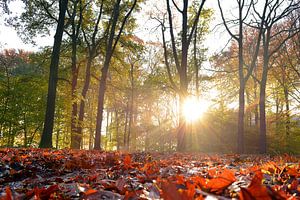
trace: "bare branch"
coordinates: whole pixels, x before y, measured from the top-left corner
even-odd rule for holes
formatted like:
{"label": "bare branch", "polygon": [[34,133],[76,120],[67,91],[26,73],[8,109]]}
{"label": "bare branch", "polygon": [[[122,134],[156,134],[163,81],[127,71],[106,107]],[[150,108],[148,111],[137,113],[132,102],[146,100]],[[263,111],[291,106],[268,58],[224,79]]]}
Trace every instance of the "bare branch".
{"label": "bare branch", "polygon": [[123,31],[125,25],[127,21],[135,7],[137,3],[137,0],[134,0],[133,4],[130,9],[129,11],[124,18],[122,22],[121,26],[119,30],[119,32],[115,40],[115,42],[112,49],[112,51],[113,53],[115,49],[118,42]]}
{"label": "bare branch", "polygon": [[218,5],[221,15],[224,25],[226,29],[230,36],[236,40],[237,42],[239,39],[236,35],[232,33],[227,24],[227,22],[224,16],[224,14],[222,8],[220,4],[220,0],[218,0]]}
{"label": "bare branch", "polygon": [[172,2],[176,9],[181,13],[183,13],[182,9],[181,11],[180,9],[177,5],[175,1],[173,0],[172,1]]}
{"label": "bare branch", "polygon": [[172,50],[174,59],[175,61],[176,67],[179,73],[181,72],[181,70],[178,57],[176,45],[175,40],[174,32],[173,27],[173,23],[171,10],[169,0],[167,0],[167,8],[169,23],[170,29],[169,27],[171,38]]}

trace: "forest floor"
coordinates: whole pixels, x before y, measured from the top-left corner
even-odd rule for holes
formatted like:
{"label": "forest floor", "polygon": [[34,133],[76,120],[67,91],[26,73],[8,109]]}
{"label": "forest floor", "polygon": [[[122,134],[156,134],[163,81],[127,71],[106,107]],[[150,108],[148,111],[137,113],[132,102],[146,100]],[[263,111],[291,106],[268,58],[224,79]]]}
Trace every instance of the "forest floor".
{"label": "forest floor", "polygon": [[220,155],[168,153],[132,153],[108,152],[77,150],[22,149],[0,149],[0,200],[23,199],[165,199],[169,200],[190,199],[243,199],[247,200],[254,199],[300,199],[300,175],[299,158],[287,155],[277,156],[245,155]]}

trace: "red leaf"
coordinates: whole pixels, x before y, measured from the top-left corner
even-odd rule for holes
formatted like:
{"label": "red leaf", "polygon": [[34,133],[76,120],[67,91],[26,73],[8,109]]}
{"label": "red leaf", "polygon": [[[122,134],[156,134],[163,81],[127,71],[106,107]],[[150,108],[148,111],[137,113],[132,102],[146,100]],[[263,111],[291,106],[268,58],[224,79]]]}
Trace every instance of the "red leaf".
{"label": "red leaf", "polygon": [[269,195],[266,187],[262,185],[262,180],[263,176],[262,172],[257,172],[253,178],[248,188],[241,188],[240,197],[241,200],[271,200],[271,198]]}

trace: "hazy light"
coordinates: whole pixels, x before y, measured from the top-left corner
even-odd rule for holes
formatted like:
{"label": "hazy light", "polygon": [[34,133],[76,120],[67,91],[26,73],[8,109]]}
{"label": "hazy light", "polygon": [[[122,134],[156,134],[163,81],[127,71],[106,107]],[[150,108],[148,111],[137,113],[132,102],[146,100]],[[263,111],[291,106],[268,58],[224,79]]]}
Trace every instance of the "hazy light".
{"label": "hazy light", "polygon": [[188,97],[185,101],[183,105],[183,113],[186,120],[186,121],[191,122],[195,121],[202,117],[202,116],[207,110],[209,106],[209,102],[204,100],[198,100],[197,98],[193,97]]}

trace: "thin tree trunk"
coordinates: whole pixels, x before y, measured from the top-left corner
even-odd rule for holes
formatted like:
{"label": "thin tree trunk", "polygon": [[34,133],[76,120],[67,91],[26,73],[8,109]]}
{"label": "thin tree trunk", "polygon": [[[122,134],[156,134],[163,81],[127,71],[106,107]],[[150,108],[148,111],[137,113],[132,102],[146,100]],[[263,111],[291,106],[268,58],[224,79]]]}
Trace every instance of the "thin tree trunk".
{"label": "thin tree trunk", "polygon": [[107,145],[109,141],[109,139],[108,141],[110,131],[109,130],[109,117],[110,113],[108,107],[106,110],[106,148],[107,146]]}
{"label": "thin tree trunk", "polygon": [[[73,11],[71,17],[72,23],[72,32],[71,36],[72,44],[72,56],[71,58],[72,62],[71,66],[72,74],[72,79],[71,96],[72,100],[71,127],[71,148],[76,149],[80,149],[82,140],[82,135],[79,134],[78,129],[78,118],[77,87],[79,69],[79,65],[77,65],[77,46],[79,34],[83,16],[82,12],[82,1],[80,0],[75,0],[73,4]],[[80,7],[79,19],[78,21],[76,20],[77,16],[77,14],[78,2]]]}
{"label": "thin tree trunk", "polygon": [[129,75],[130,75],[131,90],[130,99],[130,104],[129,109],[130,107],[129,114],[129,123],[128,127],[127,144],[129,150],[130,144],[130,139],[132,134],[133,124],[133,120],[134,104],[134,75],[133,77],[134,71],[134,64],[131,64],[130,71]]}
{"label": "thin tree trunk", "polygon": [[263,35],[263,67],[262,76],[260,84],[260,100],[259,104],[260,118],[260,146],[259,150],[261,154],[265,154],[267,151],[266,126],[266,112],[265,108],[266,100],[266,89],[267,79],[269,64],[269,60],[270,58],[269,53],[270,35],[271,33],[270,26]]}
{"label": "thin tree trunk", "polygon": [[112,25],[110,31],[109,36],[106,47],[106,53],[103,67],[101,71],[101,77],[99,81],[99,90],[98,95],[99,93],[98,100],[97,110],[96,127],[96,132],[95,136],[94,149],[99,150],[101,150],[101,134],[103,117],[104,101],[105,92],[106,88],[106,82],[108,70],[110,63],[113,51],[114,51],[114,40],[116,27],[119,16],[120,8],[120,1],[122,0],[118,0],[115,4],[112,16],[113,17],[112,21]]}
{"label": "thin tree trunk", "polygon": [[26,148],[28,144],[27,134],[26,119],[26,115],[24,112],[23,116],[24,124],[23,131],[24,129],[24,141],[23,146]]}
{"label": "thin tree trunk", "polygon": [[56,96],[56,92],[58,73],[58,68],[60,52],[61,43],[64,29],[64,22],[66,10],[67,8],[68,0],[60,0],[59,3],[59,17],[56,32],[54,38],[54,42],[53,49],[51,57],[50,70],[48,86],[48,90],[47,103],[45,118],[44,123],[44,127],[39,147],[42,148],[52,148],[52,138],[54,122],[55,104]]}
{"label": "thin tree trunk", "polygon": [[177,151],[181,152],[186,150],[186,121],[183,114],[183,106],[182,106],[184,102],[185,98],[185,96],[180,96],[179,99],[179,126],[177,132]]}
{"label": "thin tree trunk", "polygon": [[196,95],[198,99],[199,97],[199,69],[197,55],[197,27],[196,27],[194,35],[194,59],[195,75],[195,79]]}
{"label": "thin tree trunk", "polygon": [[290,112],[289,97],[289,92],[287,86],[284,86],[284,95],[285,99],[286,115],[285,114],[286,118],[286,136],[289,136],[290,134]]}
{"label": "thin tree trunk", "polygon": [[[257,83],[254,79],[254,96],[255,108],[254,112],[255,112],[254,116],[255,114],[255,126],[258,130],[259,120],[259,113],[258,104],[259,100],[258,102],[257,89]],[[255,72],[255,77],[256,75],[256,70]]]}
{"label": "thin tree trunk", "polygon": [[260,118],[260,153],[263,154],[267,152],[266,137],[266,114],[265,109],[266,91],[266,78],[268,77],[266,77],[262,79],[260,90],[260,100],[259,104]]}
{"label": "thin tree trunk", "polygon": [[276,109],[275,113],[276,111],[275,116],[276,114],[275,118],[276,122],[275,127],[276,130],[275,131],[276,135],[278,135],[280,130],[279,126],[280,122],[279,124],[280,116],[279,109],[280,103],[278,91],[275,91],[275,103]]}
{"label": "thin tree trunk", "polygon": [[81,138],[78,132],[77,125],[77,116],[78,112],[77,99],[77,89],[78,71],[76,54],[77,50],[77,46],[76,41],[77,43],[77,38],[73,38],[72,41],[72,86],[71,91],[72,105],[71,124],[71,148],[76,149],[80,149]]}
{"label": "thin tree trunk", "polygon": [[126,110],[124,114],[125,118],[124,130],[123,143],[123,148],[126,149],[127,149],[127,138],[128,122],[128,115],[129,111],[128,113],[129,107],[129,102],[127,102]]}
{"label": "thin tree trunk", "polygon": [[285,138],[286,142],[286,150],[289,151],[290,151],[289,145],[290,129],[290,114],[289,97],[289,92],[287,87],[285,84],[284,89],[285,105],[286,109],[285,110],[286,113],[285,114],[286,119],[285,122],[286,140]]}
{"label": "thin tree trunk", "polygon": [[118,152],[120,149],[120,142],[119,127],[119,117],[117,109],[115,109],[115,116],[116,130],[116,136],[117,150]]}
{"label": "thin tree trunk", "polygon": [[58,143],[59,145],[59,140],[60,130],[58,127],[56,134],[56,149],[58,149],[59,148]]}

